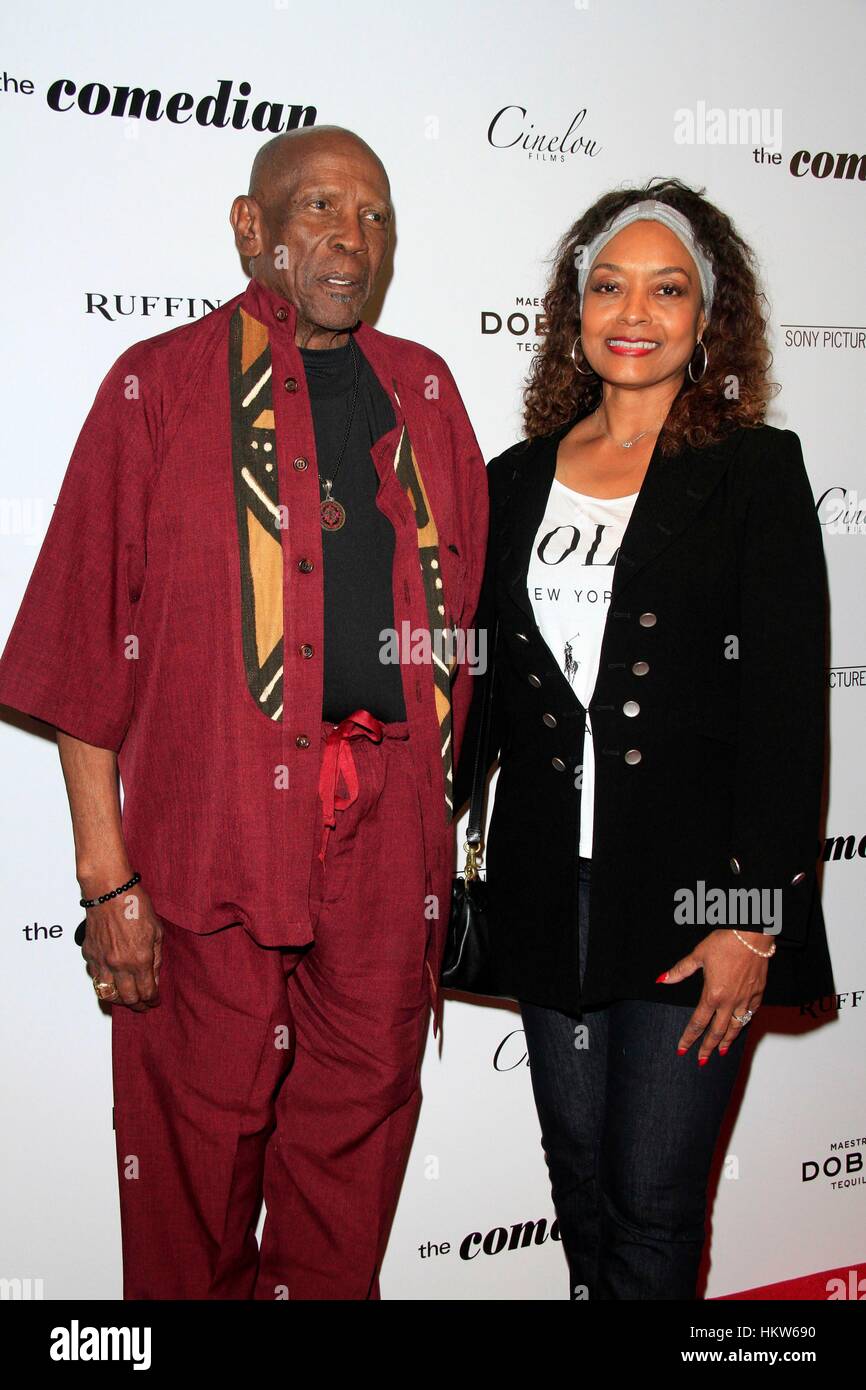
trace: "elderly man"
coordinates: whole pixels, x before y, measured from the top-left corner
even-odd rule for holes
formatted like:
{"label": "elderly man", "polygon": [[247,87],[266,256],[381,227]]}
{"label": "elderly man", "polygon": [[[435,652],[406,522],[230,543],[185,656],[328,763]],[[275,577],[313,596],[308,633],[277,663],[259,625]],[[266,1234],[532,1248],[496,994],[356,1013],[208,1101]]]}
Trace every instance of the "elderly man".
{"label": "elderly man", "polygon": [[[470,669],[443,637],[474,617],[488,526],[485,466],[448,366],[432,351],[358,322],[387,249],[392,212],[388,179],[378,156],[351,131],[325,127],[277,136],[257,154],[249,189],[230,209],[237,248],[252,270],[248,288],[204,319],[131,346],[107,373],[77,442],[41,552],[0,663],[0,701],[55,725],[73,820],[77,874],[87,912],[83,951],[98,994],[112,1006],[114,1103],[126,1299],[377,1299],[378,1274],[420,1103],[419,1073],[430,1004],[438,1015],[437,980],[453,871],[453,774],[472,691]],[[260,1249],[254,1235],[262,1194],[267,1210]]]}

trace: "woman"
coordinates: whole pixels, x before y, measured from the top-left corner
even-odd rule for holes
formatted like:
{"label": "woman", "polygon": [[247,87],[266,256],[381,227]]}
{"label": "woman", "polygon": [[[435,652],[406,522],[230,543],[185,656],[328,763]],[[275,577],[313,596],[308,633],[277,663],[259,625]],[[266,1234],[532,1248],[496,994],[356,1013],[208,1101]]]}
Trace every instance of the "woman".
{"label": "woman", "polygon": [[[751,254],[725,214],[676,179],[602,196],[563,237],[545,306],[548,328],[525,394],[525,439],[490,463],[491,548],[477,625],[499,621],[490,759],[501,763],[487,846],[487,882],[501,992],[520,1001],[542,1134],[575,1299],[694,1299],[705,1233],[707,1184],[713,1152],[742,1060],[748,1022],[763,1002],[790,1005],[835,991],[815,875],[824,743],[825,580],[820,532],[797,434],[765,425],[769,355]],[[480,700],[476,699],[464,744],[458,793],[467,791]]]}

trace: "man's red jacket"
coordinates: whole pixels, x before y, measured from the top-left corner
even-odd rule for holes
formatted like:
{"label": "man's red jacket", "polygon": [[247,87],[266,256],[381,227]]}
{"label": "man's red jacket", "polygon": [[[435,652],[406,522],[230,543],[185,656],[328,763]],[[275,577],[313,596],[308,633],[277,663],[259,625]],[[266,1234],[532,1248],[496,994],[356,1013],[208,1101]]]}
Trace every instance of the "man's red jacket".
{"label": "man's red jacket", "polygon": [[[133,345],[121,355],[104,379],[76,444],[42,548],[0,662],[0,702],[45,720],[82,741],[116,751],[124,790],[123,829],[130,860],[159,915],[199,933],[239,921],[263,945],[298,945],[312,940],[307,887],[322,828],[318,792],[322,698],[323,597],[321,533],[315,439],[302,361],[294,342],[296,309],[276,293],[252,280],[245,291],[203,319]],[[395,528],[393,587],[395,629],[428,627],[417,510],[395,477],[396,453],[405,430],[423,483],[424,504],[433,513],[447,620],[465,629],[475,617],[489,524],[485,465],[455,383],[443,358],[415,343],[360,325],[355,338],[392,402],[397,426],[371,450],[381,481],[376,503]],[[240,305],[249,330],[269,346],[272,435],[283,525],[266,538],[240,515],[233,472],[233,421],[229,369],[230,326]],[[418,905],[431,921],[428,967],[436,976],[449,907],[454,852],[441,743],[441,705],[427,664],[400,663],[411,747],[422,809],[430,903]],[[250,688],[242,630],[242,564],[257,544],[281,594],[282,618],[283,703],[277,717],[257,705]],[[475,678],[462,660],[451,677],[451,753],[455,768]],[[400,873],[401,833],[394,827],[394,873]]]}

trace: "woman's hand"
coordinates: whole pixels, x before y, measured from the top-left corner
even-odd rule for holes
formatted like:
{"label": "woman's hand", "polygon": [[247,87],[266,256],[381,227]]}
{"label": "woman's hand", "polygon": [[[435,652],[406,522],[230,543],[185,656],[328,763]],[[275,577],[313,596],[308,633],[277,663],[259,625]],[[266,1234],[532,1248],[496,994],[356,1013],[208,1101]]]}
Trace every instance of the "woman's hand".
{"label": "woman's hand", "polygon": [[[718,1046],[720,1055],[724,1055],[742,1028],[733,1015],[743,1016],[747,1010],[756,1011],[760,1004],[766,984],[768,962],[746,948],[729,927],[714,931],[700,941],[691,953],[677,962],[658,982],[675,985],[700,969],[704,970],[704,985],[701,997],[678,1043],[678,1054],[682,1055],[704,1034],[698,1055],[699,1065],[705,1065],[713,1049]],[[764,933],[743,931],[739,934],[759,951],[766,952],[768,938]]]}

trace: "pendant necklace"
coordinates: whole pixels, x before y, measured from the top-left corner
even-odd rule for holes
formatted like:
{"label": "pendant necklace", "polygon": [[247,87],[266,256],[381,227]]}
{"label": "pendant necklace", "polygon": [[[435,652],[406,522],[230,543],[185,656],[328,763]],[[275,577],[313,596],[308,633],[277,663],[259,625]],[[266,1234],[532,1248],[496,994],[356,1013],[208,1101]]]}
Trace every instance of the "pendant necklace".
{"label": "pendant necklace", "polygon": [[324,487],[324,496],[320,501],[320,512],[322,529],[328,531],[337,531],[345,524],[346,514],[344,506],[336,499],[331,496],[331,490],[343,459],[349,438],[357,401],[359,378],[357,352],[352,335],[349,334],[349,344],[353,367],[353,392],[342,445],[331,477],[325,478],[318,474],[320,485]]}
{"label": "pendant necklace", "polygon": [[[631,439],[624,441],[619,441],[614,438],[603,424],[601,426],[604,434],[622,449],[629,449],[634,446],[637,442],[652,430],[658,427],[651,426],[645,429]],[[597,418],[599,415],[600,406],[594,413]]]}

